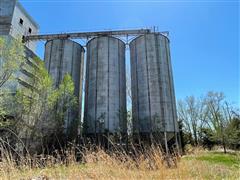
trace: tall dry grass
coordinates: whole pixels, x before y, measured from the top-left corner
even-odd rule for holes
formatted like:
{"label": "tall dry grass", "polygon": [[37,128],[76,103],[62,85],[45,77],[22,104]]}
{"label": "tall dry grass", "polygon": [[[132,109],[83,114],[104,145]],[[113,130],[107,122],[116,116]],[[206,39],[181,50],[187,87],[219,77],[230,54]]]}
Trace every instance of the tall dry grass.
{"label": "tall dry grass", "polygon": [[[240,173],[234,169],[229,168],[219,165],[211,165],[205,162],[198,161],[194,159],[187,160],[186,158],[181,158],[177,156],[168,157],[164,155],[159,147],[153,146],[142,151],[133,150],[133,154],[128,154],[124,151],[118,150],[107,152],[100,148],[82,148],[81,150],[74,148],[64,151],[57,151],[51,155],[42,155],[38,156],[34,155],[30,156],[29,154],[21,155],[16,159],[10,149],[5,146],[0,146],[1,150],[0,171],[0,179],[35,179],[39,180],[44,179],[224,179],[237,179],[240,177]],[[81,161],[77,161],[76,156],[76,150],[81,157]],[[197,155],[201,151],[199,150],[193,153],[193,155]]]}

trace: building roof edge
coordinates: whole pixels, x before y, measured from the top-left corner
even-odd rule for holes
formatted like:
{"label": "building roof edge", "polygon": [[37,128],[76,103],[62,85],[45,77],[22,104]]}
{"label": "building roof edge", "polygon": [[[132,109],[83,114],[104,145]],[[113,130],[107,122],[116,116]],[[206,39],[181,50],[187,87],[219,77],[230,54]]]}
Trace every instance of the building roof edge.
{"label": "building roof edge", "polygon": [[21,4],[22,3],[18,2],[16,4],[17,8],[18,6],[19,8],[29,19],[34,25],[35,26],[36,26],[38,30],[40,27],[38,24],[33,18],[25,9]]}

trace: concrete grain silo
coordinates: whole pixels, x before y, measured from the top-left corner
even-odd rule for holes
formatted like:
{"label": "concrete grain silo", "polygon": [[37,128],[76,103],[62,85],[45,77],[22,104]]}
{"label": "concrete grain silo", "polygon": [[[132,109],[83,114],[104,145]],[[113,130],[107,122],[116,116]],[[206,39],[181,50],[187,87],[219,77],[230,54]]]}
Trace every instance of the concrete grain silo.
{"label": "concrete grain silo", "polygon": [[130,44],[131,72],[132,95],[133,111],[133,133],[139,135],[143,138],[153,138],[157,141],[163,141],[164,137],[169,142],[179,130],[177,123],[176,106],[172,71],[169,44],[169,39],[164,35],[157,33],[148,34],[142,35],[133,40]]}
{"label": "concrete grain silo", "polygon": [[78,100],[76,109],[72,109],[67,112],[64,119],[66,132],[75,136],[77,135],[77,131],[79,126],[75,125],[80,123],[81,115],[82,93],[82,84],[84,60],[84,48],[79,44],[73,41],[65,39],[58,39],[56,40],[50,40],[46,42],[45,47],[45,56],[44,58],[45,62],[45,66],[52,77],[55,87],[58,87],[66,74],[71,75],[74,83],[74,93]]}
{"label": "concrete grain silo", "polygon": [[87,43],[87,53],[86,76],[85,103],[84,126],[84,133],[88,136],[93,137],[97,135],[106,133],[109,134],[114,134],[119,133],[126,134],[127,129],[127,125],[125,117],[126,107],[126,88],[125,65],[125,44],[120,40],[116,38],[107,36],[103,36],[94,38]]}

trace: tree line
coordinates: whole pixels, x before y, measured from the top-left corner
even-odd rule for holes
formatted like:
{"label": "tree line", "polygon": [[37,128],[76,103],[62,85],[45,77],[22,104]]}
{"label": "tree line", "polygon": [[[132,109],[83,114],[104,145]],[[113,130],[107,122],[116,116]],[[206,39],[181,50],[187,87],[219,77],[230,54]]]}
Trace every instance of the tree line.
{"label": "tree line", "polygon": [[212,91],[199,98],[193,96],[189,96],[182,100],[179,100],[177,104],[179,123],[180,128],[182,131],[182,138],[183,144],[190,144],[194,146],[202,146],[206,147],[210,149],[215,145],[221,145],[226,154],[227,148],[236,149],[240,149],[240,118],[239,109],[238,109],[227,101],[223,93],[219,92],[212,92]]}

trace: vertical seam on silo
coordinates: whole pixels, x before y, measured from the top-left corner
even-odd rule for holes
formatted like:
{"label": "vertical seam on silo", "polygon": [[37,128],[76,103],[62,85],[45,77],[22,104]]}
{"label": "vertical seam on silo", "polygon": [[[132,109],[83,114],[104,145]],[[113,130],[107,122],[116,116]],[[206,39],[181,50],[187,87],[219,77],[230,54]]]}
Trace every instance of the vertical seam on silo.
{"label": "vertical seam on silo", "polygon": [[118,71],[119,75],[118,79],[119,83],[119,117],[118,122],[119,120],[118,124],[120,125],[118,125],[120,128],[120,132],[122,132],[122,119],[121,104],[121,81],[120,76],[121,78],[120,74],[121,75],[120,71],[121,69],[120,64],[121,66],[120,59],[119,44],[119,39],[118,42],[118,49],[117,47],[118,53],[118,69],[119,73]]}
{"label": "vertical seam on silo", "polygon": [[[136,47],[136,41],[134,42],[135,56],[136,60],[135,62],[136,76],[136,87],[135,87],[137,91],[136,96],[137,94],[137,108],[136,106],[137,110],[137,118],[135,118],[136,126],[137,124],[138,134],[140,131],[140,127],[139,112],[139,96],[138,92],[139,94],[138,89],[139,91],[138,86],[138,67],[137,69],[138,59]],[[133,61],[135,60],[134,58]]]}
{"label": "vertical seam on silo", "polygon": [[172,88],[171,79],[170,81],[171,77],[170,79],[170,71],[169,67],[170,69],[169,64],[168,52],[166,44],[166,39],[164,36],[165,40],[164,38],[165,45],[166,59],[167,64],[168,78],[169,84],[170,96],[171,100],[172,112],[173,123],[174,129],[174,134],[176,131],[175,125],[174,114],[173,99]]}
{"label": "vertical seam on silo", "polygon": [[50,55],[49,61],[48,72],[49,74],[50,72],[51,62],[52,56],[53,42],[52,40],[51,42]]}
{"label": "vertical seam on silo", "polygon": [[[108,39],[107,38],[108,44],[108,73],[107,74],[108,78],[108,82],[107,89],[108,87],[107,94],[107,114],[108,128],[108,134],[110,129],[109,128],[110,123],[109,125],[109,87],[110,89],[109,85],[110,87],[109,80],[109,74],[110,76],[109,67],[109,54],[110,56],[109,49],[109,37],[107,37]],[[105,122],[104,125],[105,127]]]}
{"label": "vertical seam on silo", "polygon": [[79,111],[80,113],[78,115],[80,124],[79,127],[80,130],[81,125],[83,122],[82,123],[82,118],[84,114],[84,112],[82,104],[84,103],[83,100],[84,100],[83,97],[83,90],[84,84],[83,84],[85,65],[85,60],[84,56],[85,54],[84,49],[85,48],[81,47],[80,58],[81,56],[80,61],[80,75],[79,79],[80,77],[79,92]]}
{"label": "vertical seam on silo", "polygon": [[58,73],[58,79],[57,86],[58,88],[61,80],[62,72],[63,69],[62,66],[63,59],[63,55],[64,51],[63,53],[64,44],[65,40],[60,40],[61,42],[60,55],[60,59]]}
{"label": "vertical seam on silo", "polygon": [[[156,59],[158,76],[159,90],[159,97],[160,97],[159,101],[160,105],[159,103],[160,114],[163,118],[162,121],[164,121],[164,119],[163,115],[164,115],[161,108],[162,107],[161,102],[163,98],[162,89],[161,90],[162,82],[162,77],[160,73],[161,73],[160,67],[160,63],[161,59],[160,58],[159,51],[157,51],[161,48],[159,47],[158,46],[158,37],[157,35],[153,35],[155,36],[155,45]],[[159,117],[160,122],[161,121],[161,117]]]}
{"label": "vertical seam on silo", "polygon": [[96,52],[97,50],[96,64],[96,86],[95,101],[95,132],[96,134],[97,126],[96,128],[97,118],[97,89],[98,81],[97,83],[98,79],[98,52],[99,48],[98,50],[99,43],[99,39],[95,39],[97,40],[97,46],[96,50],[97,48]]}
{"label": "vertical seam on silo", "polygon": [[[161,92],[161,96],[162,96],[160,100],[160,104],[162,119],[162,123],[164,132],[166,132],[166,124],[165,111],[166,107],[165,109],[164,104],[166,103],[164,95],[164,79],[163,81],[162,76],[164,76],[164,62],[162,59],[162,66],[160,64],[160,75],[159,77],[161,78],[161,82],[160,84],[162,88],[160,88]],[[162,45],[160,35],[159,37],[159,49],[161,48],[160,45]],[[161,69],[162,68],[162,71]]]}
{"label": "vertical seam on silo", "polygon": [[148,102],[149,107],[150,121],[150,133],[152,133],[152,122],[151,107],[151,103],[150,94],[149,79],[148,63],[148,59],[147,54],[148,56],[147,52],[147,48],[146,35],[144,35],[145,50],[146,65],[147,73],[147,78],[148,92],[148,100],[149,104]]}
{"label": "vertical seam on silo", "polygon": [[[62,70],[63,70],[62,66],[63,56],[63,52],[64,40],[60,40],[61,44],[60,42],[60,58],[58,72],[58,77],[56,85],[58,88],[60,84],[60,80],[62,75]],[[64,124],[65,126],[65,119],[66,121],[65,116],[65,112],[63,116]],[[64,131],[66,132],[65,129]]]}
{"label": "vertical seam on silo", "polygon": [[[84,117],[84,125],[86,126],[86,125],[88,126],[89,125],[89,121],[90,121],[90,124],[92,124],[91,121],[91,119],[89,120],[88,113],[88,91],[89,87],[88,89],[89,83],[89,49],[87,46],[87,59],[86,72],[85,87],[85,95],[84,110],[85,108]],[[88,134],[89,130],[90,128],[91,130],[91,127],[85,127],[85,129],[85,130]]]}
{"label": "vertical seam on silo", "polygon": [[[176,106],[175,92],[174,83],[173,74],[171,60],[170,45],[169,47],[170,41],[168,40],[169,41],[168,46],[169,62],[170,68],[169,66],[171,75],[171,79],[172,85],[171,83],[173,98],[172,96],[173,99],[173,101],[174,105],[173,103],[174,109],[174,118],[176,118],[175,121],[177,121]],[[177,127],[175,127],[176,129],[177,132]]]}
{"label": "vertical seam on silo", "polygon": [[[72,46],[72,52],[73,50],[72,55],[71,68],[71,73],[72,79],[73,77],[73,66],[74,52],[74,42]],[[74,80],[75,79],[73,79],[73,80]]]}
{"label": "vertical seam on silo", "polygon": [[[127,122],[127,116],[126,112],[127,108],[126,99],[127,98],[126,91],[126,46],[124,43],[123,46],[124,52],[122,53],[121,51],[121,54],[125,54],[124,55],[122,58],[123,62],[122,60],[123,66],[122,64],[123,70],[122,68],[120,68],[124,71],[120,73],[121,77],[123,77],[123,82],[122,84],[123,88],[121,90],[121,94],[124,94],[124,96],[123,100],[121,95],[121,102],[122,103],[120,107],[122,110],[122,132],[125,136],[127,130],[127,126],[126,128]],[[122,48],[121,49],[122,51]]]}
{"label": "vertical seam on silo", "polygon": [[[74,90],[75,88],[75,83],[73,77],[73,66],[74,52],[74,44],[72,41],[72,53],[71,68],[71,77],[73,81],[74,85]],[[70,115],[71,113],[71,115],[76,113],[72,112],[72,108],[71,107],[68,111],[68,123],[67,127],[68,129],[69,125],[70,118],[72,118]],[[72,120],[74,119],[70,119]]]}

